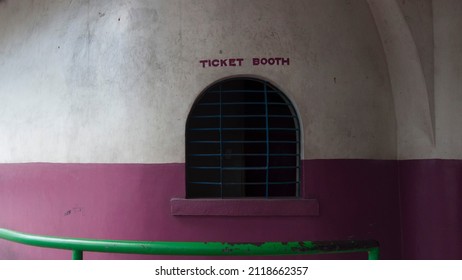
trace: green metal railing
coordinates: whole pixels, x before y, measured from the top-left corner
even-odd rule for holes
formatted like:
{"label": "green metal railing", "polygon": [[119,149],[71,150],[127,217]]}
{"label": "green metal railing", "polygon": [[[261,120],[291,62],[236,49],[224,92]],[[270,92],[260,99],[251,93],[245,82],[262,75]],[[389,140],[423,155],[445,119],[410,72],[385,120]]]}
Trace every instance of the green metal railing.
{"label": "green metal railing", "polygon": [[161,255],[215,256],[260,256],[293,255],[321,254],[332,253],[363,252],[368,252],[368,260],[379,260],[379,245],[377,241],[371,240],[326,241],[316,242],[307,241],[293,242],[237,243],[205,242],[168,242],[146,241],[102,240],[95,239],[69,238],[37,235],[24,233],[0,228],[0,238],[14,242],[33,246],[69,250],[73,251],[72,258],[75,260],[82,260],[84,251],[114,253]]}

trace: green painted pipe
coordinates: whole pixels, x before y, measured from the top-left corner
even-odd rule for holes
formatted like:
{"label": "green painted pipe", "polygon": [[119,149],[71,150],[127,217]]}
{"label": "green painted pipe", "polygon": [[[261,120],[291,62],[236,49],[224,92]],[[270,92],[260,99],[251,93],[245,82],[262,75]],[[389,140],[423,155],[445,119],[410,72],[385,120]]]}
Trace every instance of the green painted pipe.
{"label": "green painted pipe", "polygon": [[73,252],[72,259],[75,260],[83,260],[83,251],[79,250],[73,250]]}
{"label": "green painted pipe", "polygon": [[371,260],[379,260],[379,247],[373,247],[375,248],[370,248],[368,252],[368,259]]}
{"label": "green painted pipe", "polygon": [[144,241],[106,240],[73,238],[68,238],[28,234],[0,228],[0,238],[15,242],[34,246],[69,250],[73,250],[73,259],[82,259],[84,251],[136,254],[165,255],[227,256],[301,255],[310,254],[338,253],[355,252],[368,252],[368,259],[378,259],[379,253],[379,247],[378,242],[373,240],[357,241],[350,240],[346,241],[329,241],[313,242],[309,241],[291,242],[238,243],[206,242],[178,242]]}

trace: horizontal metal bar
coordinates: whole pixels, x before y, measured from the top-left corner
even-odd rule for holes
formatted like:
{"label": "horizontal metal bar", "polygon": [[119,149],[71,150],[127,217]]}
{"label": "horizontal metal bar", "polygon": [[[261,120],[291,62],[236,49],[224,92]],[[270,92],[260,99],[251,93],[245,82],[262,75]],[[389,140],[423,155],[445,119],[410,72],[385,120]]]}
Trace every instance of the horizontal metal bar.
{"label": "horizontal metal bar", "polygon": [[210,170],[219,170],[222,168],[219,166],[187,166],[187,168],[191,169],[195,169]]}
{"label": "horizontal metal bar", "polygon": [[257,101],[253,102],[251,101],[237,102],[233,101],[235,102],[206,102],[198,104],[199,105],[224,105],[222,106],[227,105],[265,105],[265,102],[261,101]]}
{"label": "horizontal metal bar", "polygon": [[[232,156],[266,156],[268,155],[266,153],[254,154],[247,153],[249,154],[244,153],[240,153],[236,154],[227,153],[225,154],[190,154],[187,156],[192,157],[210,157],[225,156],[229,157],[228,156],[234,157]],[[269,154],[270,157],[274,156],[275,157],[279,157],[277,156],[283,157],[287,157],[298,156],[301,154]]]}
{"label": "horizontal metal bar", "polygon": [[247,141],[241,140],[223,140],[222,142],[226,144],[251,144],[266,143],[266,141],[262,140],[251,140]]}
{"label": "horizontal metal bar", "polygon": [[268,184],[272,185],[276,185],[291,184],[298,184],[301,182],[297,181],[291,181],[289,182],[268,182]]}
{"label": "horizontal metal bar", "polygon": [[301,167],[298,166],[271,166],[267,168],[271,169],[297,169]]}
{"label": "horizontal metal bar", "polygon": [[263,105],[266,103],[262,102],[225,102],[220,103],[218,102],[203,102],[196,105],[205,106],[210,106],[227,105]]}
{"label": "horizontal metal bar", "polygon": [[214,157],[221,156],[221,154],[190,154],[187,156],[192,157]]}
{"label": "horizontal metal bar", "polygon": [[[244,153],[240,154],[224,154],[224,156],[267,156],[267,154],[265,153],[253,154],[249,154]],[[272,156],[278,157],[279,156],[287,157],[292,156],[298,156],[301,154],[269,154],[270,158]]]}
{"label": "horizontal metal bar", "polygon": [[[248,141],[230,140],[224,140],[223,143],[267,143],[267,141]],[[299,143],[299,141],[269,141],[270,145],[272,143],[279,143],[286,144],[295,143]]]}
{"label": "horizontal metal bar", "polygon": [[266,115],[220,115],[214,115],[206,116],[200,115],[198,116],[193,116],[193,118],[218,118],[222,117],[225,118],[239,118],[256,117],[266,117]]}
{"label": "horizontal metal bar", "polygon": [[[267,141],[260,140],[256,141],[250,141],[232,140],[223,140],[225,141],[221,141],[222,143],[267,143]],[[188,141],[188,143],[220,143],[221,142],[220,141],[198,140],[191,140],[193,141]],[[299,141],[279,141],[273,140],[275,141],[269,141],[270,145],[272,143],[290,144],[295,143],[299,143]]]}
{"label": "horizontal metal bar", "polygon": [[189,128],[188,131],[219,131],[220,129],[221,128],[217,128],[213,127],[215,128]]}
{"label": "horizontal metal bar", "polygon": [[301,129],[295,128],[286,128],[276,127],[272,127],[267,129],[270,131],[298,131]]}
{"label": "horizontal metal bar", "polygon": [[259,118],[266,117],[265,115],[222,115],[223,118]]}
{"label": "horizontal metal bar", "polygon": [[266,166],[249,167],[245,167],[239,166],[241,167],[224,167],[221,169],[226,170],[234,170],[232,171],[237,170],[266,170]]}
{"label": "horizontal metal bar", "polygon": [[210,90],[212,91],[207,91],[207,93],[266,93],[264,92],[271,93],[280,93],[279,91],[271,90],[267,91],[269,90],[264,91],[266,90],[221,90],[215,91],[217,90]]}
{"label": "horizontal metal bar", "polygon": [[215,102],[203,102],[203,103],[196,104],[202,106],[221,105],[267,105],[265,104],[272,105],[282,105],[291,106],[291,104],[283,102],[267,102],[269,103],[261,102],[221,102],[223,103]]}
{"label": "horizontal metal bar", "polygon": [[255,243],[199,242],[185,242],[151,241],[109,240],[59,237],[29,234],[0,228],[0,238],[14,242],[33,246],[69,250],[75,251],[75,257],[85,251],[115,253],[161,255],[212,256],[247,256],[280,255],[297,255],[331,253],[354,252],[368,252],[369,259],[378,259],[379,253],[379,246],[378,242],[374,240],[322,241],[273,242]]}
{"label": "horizontal metal bar", "polygon": [[236,127],[229,128],[225,127],[221,128],[217,127],[218,128],[191,128],[187,130],[190,131],[220,131],[218,130],[227,131],[267,131],[265,130],[274,131],[299,131],[299,129],[293,128],[267,128],[259,127],[253,128],[249,127],[245,128],[234,128]]}
{"label": "horizontal metal bar", "polygon": [[278,118],[276,117],[283,118],[297,118],[292,114],[288,114],[283,113],[279,114],[275,114],[271,115],[271,118]]}
{"label": "horizontal metal bar", "polygon": [[194,115],[196,116],[191,116],[191,118],[200,119],[218,118],[220,118],[220,115]]}
{"label": "horizontal metal bar", "polygon": [[[266,181],[264,182],[244,182],[246,183],[240,182],[223,182],[223,185],[266,185]],[[295,181],[291,182],[268,182],[268,184],[273,185],[291,184],[299,184],[299,182],[298,181]]]}
{"label": "horizontal metal bar", "polygon": [[220,185],[223,183],[219,182],[189,182],[190,184],[194,184],[209,185]]}
{"label": "horizontal metal bar", "polygon": [[224,182],[223,185],[266,185],[266,181],[264,182],[244,182],[246,183],[242,182]]}
{"label": "horizontal metal bar", "polygon": [[239,153],[237,154],[227,153],[222,156],[224,156],[228,157],[239,156],[241,157],[246,156],[265,156],[266,158],[267,154],[266,153],[254,154]]}
{"label": "horizontal metal bar", "polygon": [[[228,118],[264,118],[267,116],[265,115],[220,115],[200,115],[196,116],[192,116],[192,118],[202,119],[203,118],[221,118],[219,117]],[[294,115],[268,115],[269,118],[296,118],[296,116]]]}
{"label": "horizontal metal bar", "polygon": [[229,167],[211,166],[188,166],[187,168],[193,169],[212,170],[252,170],[266,170],[266,166],[262,167],[241,167],[243,166],[237,167]]}
{"label": "horizontal metal bar", "polygon": [[301,167],[297,166],[272,166],[268,167],[264,166],[253,166],[255,167],[249,166],[244,166],[230,167],[210,166],[188,166],[188,168],[193,169],[212,170],[257,170],[276,169],[298,169]]}
{"label": "horizontal metal bar", "polygon": [[219,141],[203,140],[191,140],[193,141],[188,141],[188,143],[199,143],[214,144],[218,144],[221,142]]}
{"label": "horizontal metal bar", "polygon": [[[207,185],[225,185],[223,186],[230,185],[266,185],[266,181],[264,182],[222,182],[224,183],[218,182],[188,182],[192,184]],[[298,181],[291,181],[287,182],[268,182],[269,185],[279,185],[296,184],[300,184],[300,182]]]}

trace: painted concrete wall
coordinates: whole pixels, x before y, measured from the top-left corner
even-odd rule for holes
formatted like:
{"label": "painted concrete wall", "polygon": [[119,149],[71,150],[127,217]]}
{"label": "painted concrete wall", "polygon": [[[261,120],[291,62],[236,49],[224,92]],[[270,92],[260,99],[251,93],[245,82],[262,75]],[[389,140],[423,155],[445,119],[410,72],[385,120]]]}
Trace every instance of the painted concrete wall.
{"label": "painted concrete wall", "polygon": [[[395,161],[353,160],[310,160],[303,163],[303,171],[307,188],[302,190],[308,197],[317,198],[320,204],[320,214],[315,216],[249,216],[243,217],[221,216],[171,216],[170,211],[170,198],[175,197],[184,197],[184,164],[12,164],[0,165],[0,227],[47,235],[111,239],[167,241],[192,241],[245,242],[323,240],[376,239],[381,243],[381,257],[387,259],[399,259],[401,254],[398,198],[397,189],[389,187],[396,184],[397,165]],[[70,252],[17,245],[0,240],[0,259],[45,259],[70,258]],[[169,258],[168,256],[149,256],[106,254],[90,254],[85,257],[110,259]],[[299,258],[367,259],[367,253],[349,255],[303,256]]]}
{"label": "painted concrete wall", "polygon": [[461,193],[462,179],[462,161],[458,160],[406,160],[399,162],[399,174],[401,205],[402,235],[402,258],[407,259],[462,259],[462,221],[461,217],[462,209],[462,197]]}
{"label": "painted concrete wall", "polygon": [[[299,110],[304,132],[304,158],[358,158],[391,159],[396,155],[396,127],[387,66],[379,35],[376,31],[374,20],[365,1],[292,1],[290,5],[283,1],[145,1],[49,1],[4,1],[0,10],[0,102],[3,107],[0,113],[0,162],[56,162],[155,163],[184,162],[184,126],[191,105],[203,89],[218,79],[239,75],[255,75],[273,82],[293,100]],[[289,57],[291,66],[266,66],[254,67],[245,62],[243,67],[202,68],[199,59],[231,57]]]}
{"label": "painted concrete wall", "polygon": [[462,155],[462,127],[458,124],[462,117],[462,56],[461,52],[462,48],[462,39],[458,34],[462,27],[462,3],[459,1],[453,1],[446,0],[442,1],[433,1],[434,12],[435,46],[435,106],[437,118],[436,119],[436,140],[439,158],[447,158],[460,159]]}
{"label": "painted concrete wall", "polygon": [[[462,4],[456,0],[417,0],[395,1],[364,0],[296,1],[204,1],[105,1],[2,0],[0,7],[0,164],[0,226],[40,234],[116,239],[245,241],[374,238],[382,242],[383,258],[462,258],[460,172],[462,127],[456,122],[462,117],[461,71],[462,67],[462,40],[458,34],[462,27]],[[248,75],[266,79],[285,92],[297,107],[304,132],[303,197],[318,199],[321,215],[309,217],[174,217],[168,213],[171,197],[184,197],[184,125],[192,103],[204,88],[221,78]],[[253,66],[247,63],[240,67],[202,68],[199,59],[230,57],[290,57],[290,66]],[[64,252],[22,247],[1,242],[0,258],[68,258]],[[91,258],[118,258],[114,256],[90,255]]]}
{"label": "painted concrete wall", "polygon": [[[433,152],[434,142],[434,133],[431,110],[431,105],[430,100],[432,96],[429,92],[429,88],[427,84],[422,61],[417,46],[416,42],[410,28],[404,12],[408,11],[401,8],[397,1],[368,0],[372,12],[376,21],[377,28],[381,36],[387,60],[395,107],[397,126],[398,150],[397,158],[413,158],[428,157],[429,153]],[[432,2],[420,2],[425,3],[430,6]],[[426,21],[432,21],[430,16]]]}
{"label": "painted concrete wall", "polygon": [[460,70],[462,56],[460,52],[461,41],[457,35],[461,27],[460,14],[461,10],[459,1],[438,1],[420,0],[390,1],[368,0],[382,40],[387,59],[397,119],[398,159],[418,159],[433,158],[462,159],[462,152],[460,138],[462,130],[454,121],[461,118],[461,103]]}
{"label": "painted concrete wall", "polygon": [[[427,160],[418,160],[400,161],[399,165],[403,236],[403,258],[432,259],[462,259],[462,229],[461,225],[462,201],[462,190],[461,145],[462,133],[461,126],[457,124],[462,118],[462,40],[459,35],[462,28],[462,3],[458,1],[445,0],[441,1],[435,0],[433,4],[434,44],[435,126],[435,152],[429,153],[422,151],[421,157]],[[432,155],[437,158],[450,159],[454,160],[428,160]]]}
{"label": "painted concrete wall", "polygon": [[[460,82],[462,61],[462,42],[460,38],[462,6],[461,1],[379,1],[369,0],[386,53],[396,110],[398,143],[398,159],[421,159],[419,160],[401,160],[398,167],[403,241],[402,245],[403,259],[460,259],[462,247],[460,216],[462,212],[461,179],[461,128],[456,124],[462,113],[462,94]],[[433,160],[428,158],[459,159],[457,160]]]}
{"label": "painted concrete wall", "polygon": [[[288,6],[279,1],[261,3],[255,0],[250,5],[238,2],[190,3],[159,1],[116,2],[60,1],[2,1],[0,12],[0,74],[2,78],[0,100],[3,105],[0,115],[1,135],[0,156],[1,162],[183,162],[184,130],[185,118],[194,99],[209,84],[224,77],[239,75],[255,75],[272,81],[289,95],[299,109],[304,129],[304,158],[379,158],[383,159],[446,158],[457,159],[462,157],[459,137],[462,131],[454,122],[460,114],[460,89],[457,69],[461,64],[458,52],[458,2],[402,1],[367,1],[326,1],[322,3],[301,1]],[[204,58],[244,57],[249,59],[255,56],[283,56],[292,58],[289,67],[253,67],[248,64],[239,68],[202,68],[197,60]]]}

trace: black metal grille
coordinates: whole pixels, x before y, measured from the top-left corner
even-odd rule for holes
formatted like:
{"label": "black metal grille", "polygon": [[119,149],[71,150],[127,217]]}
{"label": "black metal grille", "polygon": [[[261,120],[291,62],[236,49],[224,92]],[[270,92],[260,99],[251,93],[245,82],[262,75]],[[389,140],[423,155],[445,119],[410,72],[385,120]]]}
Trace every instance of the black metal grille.
{"label": "black metal grille", "polygon": [[226,80],[218,83],[205,90],[195,103],[189,115],[186,127],[186,178],[187,182],[186,193],[187,198],[195,198],[270,197],[298,197],[300,186],[300,130],[297,116],[293,106],[284,94],[266,81],[247,78],[237,78]]}

